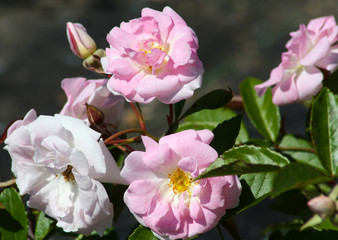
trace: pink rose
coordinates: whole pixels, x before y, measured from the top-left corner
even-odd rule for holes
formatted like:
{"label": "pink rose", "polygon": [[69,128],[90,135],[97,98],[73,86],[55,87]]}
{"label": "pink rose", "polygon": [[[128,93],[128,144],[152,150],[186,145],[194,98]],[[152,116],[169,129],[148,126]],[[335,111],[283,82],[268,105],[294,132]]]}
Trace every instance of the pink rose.
{"label": "pink rose", "polygon": [[36,117],[36,111],[31,110],[22,121],[18,121],[9,128],[5,148],[9,153],[12,159],[12,170],[16,177],[16,183],[22,195],[28,193],[30,197],[27,203],[29,207],[41,210],[57,220],[57,226],[68,232],[77,232],[88,235],[95,230],[102,236],[106,228],[111,228],[113,215],[113,207],[103,186],[99,181],[124,184],[125,182],[120,175],[120,170],[97,132],[88,127],[82,120],[62,115]]}
{"label": "pink rose", "polygon": [[142,9],[142,17],[128,22],[122,22],[120,27],[114,27],[106,37],[111,47],[106,49],[107,57],[102,59],[102,64],[106,73],[113,74],[108,83],[108,88],[113,92],[124,96],[128,101],[144,103],[148,103],[157,98],[162,102],[168,104],[174,103],[192,96],[195,89],[200,88],[202,81],[203,67],[197,55],[198,43],[197,37],[192,29],[188,27],[182,18],[169,7],[165,7],[162,12],[157,11],[147,8]]}
{"label": "pink rose", "polygon": [[113,125],[117,128],[121,120],[123,112],[124,101],[123,97],[115,95],[108,90],[106,86],[108,79],[88,80],[80,77],[78,78],[67,78],[62,81],[61,86],[65,92],[68,100],[59,114],[70,116],[84,120],[88,123],[88,121],[85,103],[92,105],[100,110],[104,113],[105,117],[105,122]]}
{"label": "pink rose", "polygon": [[320,69],[321,68],[331,72],[338,68],[338,44],[334,45],[338,39],[338,27],[333,16],[314,19],[310,21],[307,27],[301,23],[299,31],[290,33],[291,38],[286,45],[288,52],[282,53],[282,61],[280,65],[271,72],[270,79],[263,83],[255,86],[255,89],[259,96],[263,95],[268,87],[275,85],[272,91],[273,97],[273,103],[277,105],[281,105],[309,99],[320,91],[322,87],[322,82],[324,77]]}
{"label": "pink rose", "polygon": [[68,22],[66,26],[66,30],[68,39],[70,46],[71,49],[74,54],[83,59],[85,59],[95,52],[96,48],[96,44],[94,40],[88,35],[85,28],[81,24]]}
{"label": "pink rose", "polygon": [[132,152],[125,160],[125,165],[121,172],[121,176],[127,180],[130,185],[124,196],[125,203],[140,223],[150,228],[161,239],[168,239],[188,238],[205,232],[216,226],[221,217],[226,213],[226,209],[237,207],[241,190],[241,185],[237,176],[226,176],[210,178],[194,181],[192,180],[205,171],[208,166],[217,159],[218,155],[216,151],[208,145],[213,138],[212,132],[208,130],[195,131],[188,130],[160,138],[159,143],[145,136],[141,137],[146,148],[145,152],[137,151]]}

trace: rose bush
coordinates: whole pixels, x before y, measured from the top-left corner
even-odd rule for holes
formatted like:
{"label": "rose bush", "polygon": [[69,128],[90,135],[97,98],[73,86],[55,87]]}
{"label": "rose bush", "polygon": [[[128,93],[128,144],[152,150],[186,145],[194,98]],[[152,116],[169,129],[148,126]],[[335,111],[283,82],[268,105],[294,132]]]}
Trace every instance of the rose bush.
{"label": "rose bush", "polygon": [[16,122],[9,128],[5,148],[9,153],[12,159],[12,170],[16,177],[16,182],[21,194],[30,194],[27,206],[41,210],[58,221],[57,225],[67,232],[77,232],[88,235],[95,229],[100,235],[112,225],[113,207],[103,186],[99,181],[124,184],[125,182],[120,176],[120,171],[113,158],[100,138],[100,134],[91,129],[81,120],[61,115],[36,117],[36,111],[32,110],[23,119]]}
{"label": "rose bush", "polygon": [[338,27],[333,16],[323,17],[311,20],[307,26],[301,24],[298,31],[290,33],[291,38],[286,45],[287,51],[282,54],[282,62],[278,67],[272,70],[270,77],[267,81],[256,86],[255,88],[259,96],[263,95],[268,87],[275,85],[272,91],[273,95],[273,103],[277,105],[282,105],[298,101],[307,100],[319,92],[323,85],[322,82],[324,78],[321,68],[332,73],[338,67],[338,44],[336,44],[338,39]]}
{"label": "rose bush", "polygon": [[225,176],[192,181],[204,171],[218,156],[217,152],[209,145],[214,135],[208,130],[195,131],[189,130],[163,137],[157,142],[145,136],[141,137],[146,148],[145,152],[137,151],[132,152],[125,160],[125,165],[121,172],[121,176],[130,184],[124,196],[124,201],[130,210],[141,224],[150,228],[160,239],[168,239],[188,238],[205,232],[216,226],[221,217],[225,215],[226,209],[237,207],[241,190],[241,184],[236,176]]}
{"label": "rose bush", "polygon": [[200,88],[202,81],[203,67],[197,55],[198,43],[197,37],[192,29],[186,25],[185,21],[175,12],[170,7],[165,7],[162,12],[157,11],[147,8],[142,10],[141,18],[135,19],[128,22],[123,22],[120,27],[114,27],[106,37],[111,47],[106,49],[106,53],[107,57],[102,59],[102,62],[105,72],[112,75],[108,82],[108,88],[114,93],[122,95],[130,102],[148,103],[156,98],[160,101],[167,104],[175,103],[181,100],[186,99],[192,96],[195,89]]}
{"label": "rose bush", "polygon": [[88,121],[86,107],[86,103],[90,105],[94,106],[102,111],[105,116],[105,122],[113,125],[115,130],[118,126],[122,118],[123,111],[124,101],[123,97],[115,95],[109,91],[106,86],[107,79],[88,80],[85,78],[79,77],[77,78],[67,78],[62,81],[61,84],[62,89],[65,91],[67,97],[67,101],[60,113],[60,114],[70,116],[84,120]]}

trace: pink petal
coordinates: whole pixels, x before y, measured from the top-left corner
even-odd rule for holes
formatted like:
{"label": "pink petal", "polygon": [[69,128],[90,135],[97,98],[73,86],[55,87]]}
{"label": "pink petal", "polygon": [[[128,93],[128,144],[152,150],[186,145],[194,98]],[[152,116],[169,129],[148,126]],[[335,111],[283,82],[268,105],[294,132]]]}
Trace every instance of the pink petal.
{"label": "pink petal", "polygon": [[117,27],[114,27],[109,33],[107,36],[107,41],[109,42],[110,46],[122,53],[126,53],[124,48],[138,49],[139,47],[137,43],[134,35],[123,30]]}
{"label": "pink petal", "polygon": [[270,73],[270,78],[266,81],[260,84],[256,85],[255,86],[254,88],[257,93],[257,95],[261,97],[266,92],[267,88],[274,85],[282,80],[284,71],[281,63],[279,66],[272,70],[271,75]]}
{"label": "pink petal", "polygon": [[144,97],[157,96],[161,95],[169,91],[170,91],[177,86],[178,80],[177,76],[166,76],[166,77],[162,79],[156,78],[158,77],[153,75],[147,74],[149,75],[145,75],[140,81],[139,84],[136,88],[137,93],[142,96]]}
{"label": "pink petal", "polygon": [[134,213],[143,215],[147,213],[150,207],[150,205],[152,201],[152,199],[156,192],[158,188],[160,183],[158,181],[150,180],[140,180],[136,181],[133,181],[129,186],[127,190],[124,195],[124,200],[129,209],[134,212]]}
{"label": "pink petal", "polygon": [[320,60],[326,56],[330,48],[330,44],[327,37],[324,37],[318,42],[304,58],[300,60],[299,64],[306,66],[311,66],[315,65],[316,62]]}
{"label": "pink petal", "polygon": [[305,100],[307,100],[313,96],[318,93],[322,86],[323,76],[323,75],[320,70],[314,67],[305,67],[303,71],[299,74],[296,80],[296,84],[298,91],[298,97],[300,101]]}
{"label": "pink petal", "polygon": [[163,12],[169,15],[174,22],[175,25],[181,25],[186,26],[186,24],[182,17],[181,17],[171,8],[167,6],[163,9]]}
{"label": "pink petal", "polygon": [[338,44],[336,45],[335,45],[330,49],[328,54],[322,59],[316,63],[316,66],[327,70],[332,73],[338,68]]}
{"label": "pink petal", "polygon": [[273,97],[272,98],[274,104],[278,105],[282,105],[294,102],[298,100],[298,90],[294,80],[296,74],[294,73],[292,76],[282,82],[279,83],[273,88],[272,93]]}
{"label": "pink petal", "polygon": [[154,10],[149,8],[145,8],[143,9],[142,10],[142,17],[145,16],[150,16],[155,18],[158,24],[158,28],[159,28],[161,34],[161,38],[163,42],[166,42],[167,39],[170,31],[173,26],[173,22],[170,16],[159,11]]}

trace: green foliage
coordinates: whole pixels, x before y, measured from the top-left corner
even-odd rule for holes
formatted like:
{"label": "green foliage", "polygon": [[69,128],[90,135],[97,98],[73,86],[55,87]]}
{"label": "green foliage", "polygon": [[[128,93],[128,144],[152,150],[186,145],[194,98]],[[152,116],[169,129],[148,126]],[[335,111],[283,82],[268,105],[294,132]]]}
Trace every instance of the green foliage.
{"label": "green foliage", "polygon": [[38,215],[38,216],[35,229],[35,239],[37,240],[41,240],[45,238],[53,226],[52,225],[54,221],[51,219],[45,216],[45,215],[41,210]]}
{"label": "green foliage", "polygon": [[329,89],[323,88],[313,102],[311,112],[311,122],[310,127],[312,139],[317,153],[322,164],[326,171],[332,176],[336,175],[338,171],[338,97],[333,94]]}
{"label": "green foliage", "polygon": [[320,170],[324,173],[328,173],[324,168],[316,154],[310,150],[314,150],[312,143],[311,143],[304,139],[294,137],[293,135],[285,135],[282,139],[279,145],[279,147],[289,149],[293,149],[284,151],[282,150],[283,153],[290,156],[295,160],[298,162],[310,165]]}
{"label": "green foliage", "polygon": [[140,225],[139,227],[135,229],[133,233],[130,235],[128,239],[131,240],[158,240],[158,238],[154,236],[154,235],[149,229],[144,227],[145,226]]}
{"label": "green foliage", "polygon": [[224,106],[226,104],[231,100],[233,95],[231,91],[223,89],[218,89],[210,92],[196,100],[191,107],[186,110],[186,112],[178,119],[182,119],[196,112],[206,109],[217,109]]}
{"label": "green foliage", "polygon": [[280,170],[277,175],[274,182],[274,186],[273,190],[272,197],[275,197],[280,194],[288,190],[298,188],[302,188],[307,186],[311,184],[314,184],[329,181],[333,178],[325,175],[315,168],[306,164],[298,163],[291,163]]}
{"label": "green foliage", "polygon": [[[177,131],[181,131],[189,129],[200,130],[205,129],[214,130],[217,126],[219,124],[226,120],[229,120],[237,115],[230,109],[226,108],[220,108],[215,110],[202,110],[191,115],[187,117],[183,123],[179,127]],[[247,130],[243,122],[241,122],[240,127],[239,133],[236,140],[236,144],[247,142],[249,138]],[[223,138],[227,138],[226,134]]]}
{"label": "green foliage", "polygon": [[226,175],[238,175],[250,173],[258,173],[275,171],[289,163],[288,159],[283,156],[282,155],[267,148],[246,145],[238,147],[229,150],[224,153],[222,157],[218,159],[208,167],[206,171],[196,179],[211,177]]}
{"label": "green foliage", "polygon": [[[5,188],[0,195],[0,202],[5,209],[1,209],[7,212],[1,211],[1,221],[2,223],[0,227],[1,237],[2,240],[27,240],[28,225],[28,221],[26,212],[23,204],[19,195],[14,188]],[[8,221],[7,228],[3,221],[7,219],[2,217],[8,216],[8,215],[12,216],[8,218]],[[9,223],[15,223],[13,226],[9,226]]]}
{"label": "green foliage", "polygon": [[237,137],[239,133],[241,121],[242,121],[242,115],[237,115],[239,116],[234,117],[219,124],[213,131],[214,137],[210,145],[212,147],[216,150],[218,154],[222,154],[225,151],[231,148],[235,143]]}
{"label": "green foliage", "polygon": [[248,77],[241,83],[240,88],[241,95],[243,99],[245,110],[253,124],[262,135],[267,139],[273,142],[277,139],[280,127],[280,115],[278,106],[274,105],[272,102],[272,96],[270,88],[266,92],[262,97],[258,97],[254,88],[255,85],[262,83],[263,82],[259,80],[254,78]]}

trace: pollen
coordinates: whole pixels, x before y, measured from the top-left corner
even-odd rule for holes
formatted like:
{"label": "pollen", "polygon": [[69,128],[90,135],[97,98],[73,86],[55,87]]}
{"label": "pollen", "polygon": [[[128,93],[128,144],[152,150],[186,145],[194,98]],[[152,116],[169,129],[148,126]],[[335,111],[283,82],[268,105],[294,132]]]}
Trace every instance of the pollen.
{"label": "pollen", "polygon": [[68,165],[67,168],[62,174],[65,180],[65,181],[69,182],[73,182],[74,184],[75,179],[73,174],[72,171],[72,166]]}
{"label": "pollen", "polygon": [[179,168],[177,168],[172,174],[168,174],[168,179],[169,177],[170,181],[168,184],[169,187],[172,187],[173,191],[175,194],[182,193],[189,190],[192,184],[192,180],[193,180],[190,175],[191,174],[184,171],[183,171]]}

